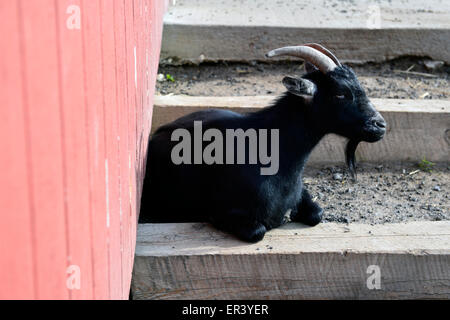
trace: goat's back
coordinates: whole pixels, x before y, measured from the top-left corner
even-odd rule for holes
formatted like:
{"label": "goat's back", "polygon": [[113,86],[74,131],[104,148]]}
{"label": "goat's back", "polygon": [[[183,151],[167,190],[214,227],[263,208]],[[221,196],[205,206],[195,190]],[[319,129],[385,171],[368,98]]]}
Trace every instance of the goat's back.
{"label": "goat's back", "polygon": [[231,185],[230,177],[237,176],[233,174],[227,174],[226,170],[234,170],[230,166],[222,165],[207,165],[185,164],[175,165],[171,158],[172,150],[180,141],[171,141],[173,131],[181,128],[189,131],[191,138],[191,157],[193,162],[194,126],[194,121],[201,121],[203,132],[210,128],[215,128],[224,133],[226,129],[240,128],[245,125],[244,116],[227,110],[210,109],[189,114],[159,128],[149,140],[147,165],[141,204],[140,222],[172,222],[195,221],[205,221],[205,216],[214,208],[226,207],[224,201],[223,196],[229,188],[240,187]]}

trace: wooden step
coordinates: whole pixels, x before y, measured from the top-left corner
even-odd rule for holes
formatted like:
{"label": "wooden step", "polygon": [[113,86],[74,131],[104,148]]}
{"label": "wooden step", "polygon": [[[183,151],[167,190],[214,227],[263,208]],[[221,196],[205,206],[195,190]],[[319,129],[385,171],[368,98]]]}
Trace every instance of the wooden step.
{"label": "wooden step", "polygon": [[[382,61],[403,56],[425,56],[450,63],[450,5],[448,1],[438,0],[421,1],[417,0],[394,0],[373,2],[369,0],[349,1],[340,1],[336,4],[306,0],[277,0],[275,5],[274,0],[244,1],[200,0],[195,1],[179,0],[176,5],[171,7],[164,20],[164,30],[161,57],[166,60],[172,57],[172,63],[180,62],[225,61],[249,61],[254,60],[269,61],[263,55],[274,48],[311,42],[318,42],[329,48],[343,61],[363,62],[372,61]],[[290,59],[285,56],[275,59]]]}
{"label": "wooden step", "polygon": [[267,233],[263,241],[255,244],[244,243],[205,224],[149,224],[139,225],[132,286],[132,291],[134,299],[450,299],[450,221],[435,222],[412,222],[404,224],[393,224],[377,225],[324,223],[312,228],[296,223],[291,223]]}
{"label": "wooden step", "polygon": [[[388,122],[388,130],[384,139],[379,142],[371,144],[362,142],[358,147],[356,155],[358,161],[369,161],[373,162],[390,161],[407,161],[418,162],[425,157],[428,161],[441,162],[450,161],[450,100],[417,100],[395,99],[370,99]],[[182,96],[174,95],[170,96],[156,96],[153,116],[152,131],[156,130],[160,126],[192,112],[212,108],[227,109],[242,113],[255,111],[270,104],[276,97],[270,96],[203,97]],[[345,139],[334,135],[326,136],[312,153],[309,162],[320,163],[342,163],[344,159],[344,151]]]}

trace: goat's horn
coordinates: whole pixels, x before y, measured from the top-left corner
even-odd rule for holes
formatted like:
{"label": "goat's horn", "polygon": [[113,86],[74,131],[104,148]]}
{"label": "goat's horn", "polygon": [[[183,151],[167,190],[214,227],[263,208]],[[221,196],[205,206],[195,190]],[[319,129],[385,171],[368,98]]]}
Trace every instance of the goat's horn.
{"label": "goat's horn", "polygon": [[336,63],[329,57],[318,50],[307,46],[290,46],[276,49],[269,52],[266,55],[267,58],[283,55],[299,57],[309,62],[318,68],[321,72],[326,73],[333,70],[337,67]]}
{"label": "goat's horn", "polygon": [[307,43],[309,44],[304,44],[304,46],[307,46],[315,49],[321,52],[326,55],[330,58],[335,62],[337,66],[342,66],[342,65],[338,59],[333,53],[323,46],[319,44],[315,43]]}

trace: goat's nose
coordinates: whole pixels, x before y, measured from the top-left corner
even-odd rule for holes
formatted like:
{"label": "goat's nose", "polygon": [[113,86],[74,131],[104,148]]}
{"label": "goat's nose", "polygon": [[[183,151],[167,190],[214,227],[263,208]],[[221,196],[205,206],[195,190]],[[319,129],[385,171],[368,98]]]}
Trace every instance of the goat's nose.
{"label": "goat's nose", "polygon": [[386,121],[381,116],[377,116],[372,119],[371,120],[372,124],[377,127],[383,129],[387,128],[386,127]]}
{"label": "goat's nose", "polygon": [[374,124],[379,127],[382,128],[386,128],[386,122],[383,120],[375,120]]}

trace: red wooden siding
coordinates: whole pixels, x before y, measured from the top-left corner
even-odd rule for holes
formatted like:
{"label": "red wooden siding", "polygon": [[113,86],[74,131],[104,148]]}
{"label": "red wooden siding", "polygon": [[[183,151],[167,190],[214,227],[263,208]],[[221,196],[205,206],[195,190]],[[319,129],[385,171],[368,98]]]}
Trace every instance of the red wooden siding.
{"label": "red wooden siding", "polygon": [[[138,206],[142,181],[147,137],[150,131],[154,85],[158,64],[162,30],[162,17],[168,1],[161,0],[0,0],[0,117],[2,124],[0,128],[0,299],[128,299],[133,263]],[[81,28],[69,28],[67,22],[76,13],[70,8],[80,8]],[[79,267],[80,288],[68,285],[67,281],[77,276]]]}

